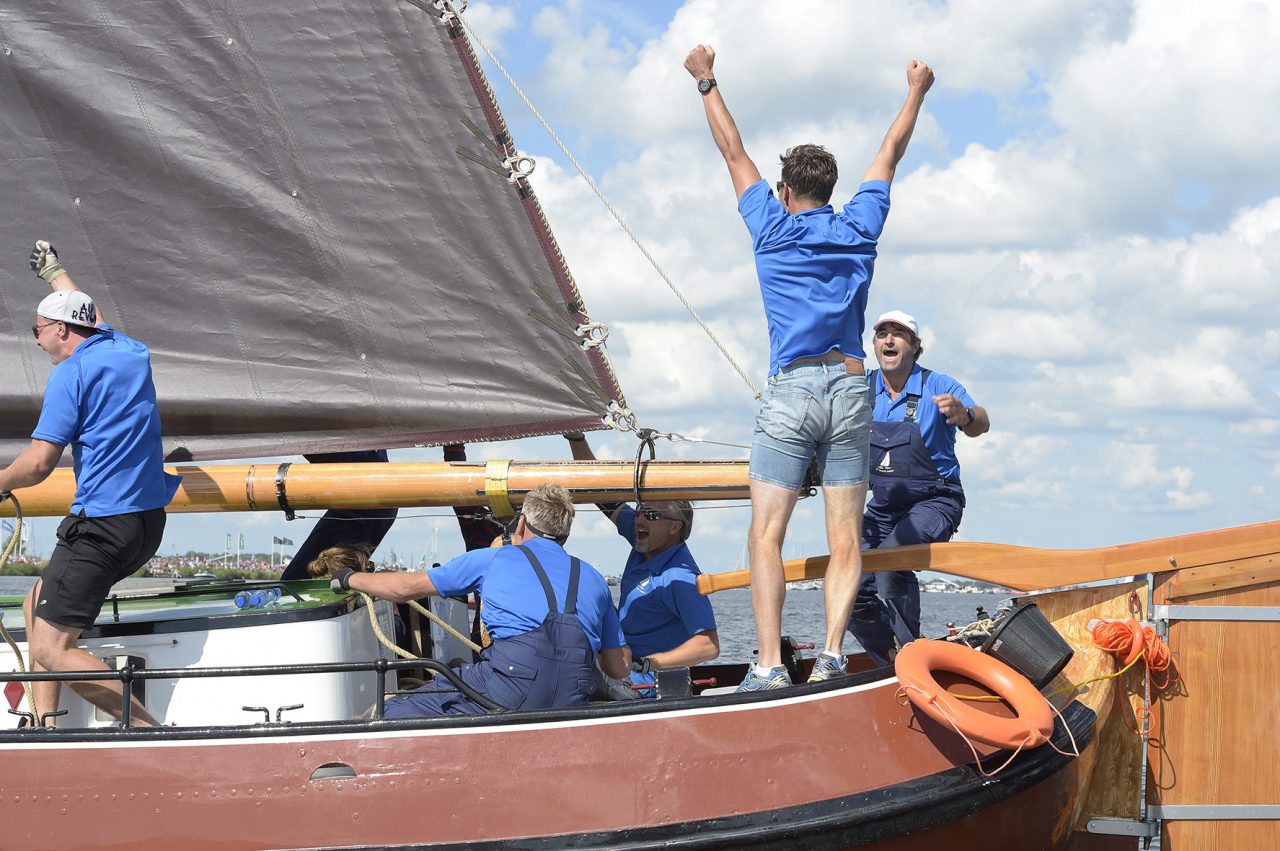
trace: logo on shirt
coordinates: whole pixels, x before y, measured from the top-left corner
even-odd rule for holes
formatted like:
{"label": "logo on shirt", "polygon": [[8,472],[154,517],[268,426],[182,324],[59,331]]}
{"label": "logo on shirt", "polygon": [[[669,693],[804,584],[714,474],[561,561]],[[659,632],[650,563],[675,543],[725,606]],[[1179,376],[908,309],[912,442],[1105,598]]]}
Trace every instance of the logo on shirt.
{"label": "logo on shirt", "polygon": [[895,471],[891,461],[891,456],[890,452],[886,451],[885,455],[875,469],[877,473],[892,475]]}

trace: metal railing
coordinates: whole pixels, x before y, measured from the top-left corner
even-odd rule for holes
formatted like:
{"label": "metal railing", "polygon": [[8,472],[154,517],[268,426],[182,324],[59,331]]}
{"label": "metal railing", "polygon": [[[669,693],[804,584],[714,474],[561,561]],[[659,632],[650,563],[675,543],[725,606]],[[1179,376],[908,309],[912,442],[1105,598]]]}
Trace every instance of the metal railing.
{"label": "metal railing", "polygon": [[[379,659],[369,661],[247,666],[229,666],[194,668],[156,669],[135,668],[129,664],[119,669],[76,672],[16,672],[0,673],[0,683],[17,682],[77,682],[118,680],[122,685],[121,730],[130,727],[134,683],[151,680],[174,680],[230,677],[372,672],[377,674],[378,686],[373,720],[382,719],[385,711],[386,679],[388,672],[403,669],[425,669],[443,677],[457,690],[490,712],[504,713],[511,711],[480,694],[465,683],[454,670],[440,662],[429,659]],[[44,721],[56,713],[47,713],[39,720],[31,713],[11,709],[9,713],[23,716],[20,726],[42,727]],[[248,710],[260,707],[243,707]]]}

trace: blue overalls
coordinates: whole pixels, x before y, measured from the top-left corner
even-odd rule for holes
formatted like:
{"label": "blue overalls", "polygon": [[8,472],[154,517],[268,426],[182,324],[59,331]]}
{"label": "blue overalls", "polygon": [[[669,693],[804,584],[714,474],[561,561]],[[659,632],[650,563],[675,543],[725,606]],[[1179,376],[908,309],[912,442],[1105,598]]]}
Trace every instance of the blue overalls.
{"label": "blue overalls", "polygon": [[[548,612],[540,627],[523,634],[496,640],[482,652],[477,663],[460,671],[460,678],[473,689],[492,700],[511,709],[561,708],[586,704],[595,687],[593,650],[575,610],[582,562],[575,557],[571,558],[570,574],[563,612],[558,609],[553,588],[545,570],[530,548],[520,545],[519,549],[529,561],[545,592]],[[488,710],[455,690],[441,691],[448,683],[441,679],[435,683],[393,698],[386,703],[385,718],[397,718],[449,714],[481,714]]]}
{"label": "blue overalls", "polygon": [[[915,418],[921,397],[917,394],[906,394],[904,420],[900,422],[872,421],[870,441],[870,484],[873,496],[865,511],[862,534],[863,550],[949,540],[959,526],[966,500],[959,480],[942,478]],[[920,635],[920,595],[917,575],[910,571],[864,573],[849,624],[850,631],[875,662],[886,665],[896,634],[902,644]],[[930,371],[922,369],[921,390],[926,387]]]}

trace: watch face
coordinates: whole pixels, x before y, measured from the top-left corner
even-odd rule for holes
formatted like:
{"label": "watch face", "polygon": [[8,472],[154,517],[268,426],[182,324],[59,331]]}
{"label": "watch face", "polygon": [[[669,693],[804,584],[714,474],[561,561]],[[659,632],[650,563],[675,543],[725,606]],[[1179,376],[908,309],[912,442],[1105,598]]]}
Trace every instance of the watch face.
{"label": "watch face", "polygon": [[714,84],[714,81],[709,79],[703,79],[698,81],[697,87],[699,92],[704,94],[710,91]]}

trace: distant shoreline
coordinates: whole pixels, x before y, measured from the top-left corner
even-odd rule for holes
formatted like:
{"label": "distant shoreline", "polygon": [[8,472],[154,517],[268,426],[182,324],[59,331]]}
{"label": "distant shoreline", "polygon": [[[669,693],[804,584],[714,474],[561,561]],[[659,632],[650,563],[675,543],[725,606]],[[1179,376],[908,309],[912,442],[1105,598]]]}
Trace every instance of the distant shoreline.
{"label": "distant shoreline", "polygon": [[[217,579],[279,579],[280,570],[251,570],[211,567],[181,569],[174,572],[150,573],[143,571],[135,574],[130,578],[141,579],[196,579],[198,574],[206,575],[211,574]],[[44,561],[6,564],[0,571],[0,576],[19,577],[38,577],[47,566],[48,560]]]}

